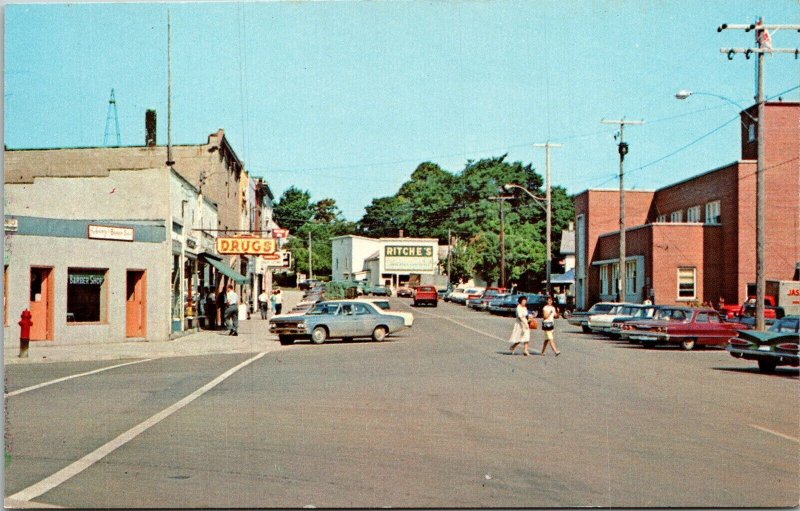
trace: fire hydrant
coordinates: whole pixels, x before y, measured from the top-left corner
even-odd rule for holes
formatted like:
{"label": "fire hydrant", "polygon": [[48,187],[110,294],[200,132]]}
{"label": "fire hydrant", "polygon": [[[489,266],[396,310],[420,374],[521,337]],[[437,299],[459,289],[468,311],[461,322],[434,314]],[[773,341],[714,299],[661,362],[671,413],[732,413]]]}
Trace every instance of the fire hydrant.
{"label": "fire hydrant", "polygon": [[33,324],[31,312],[26,308],[21,314],[21,319],[18,323],[20,327],[20,349],[19,358],[28,358],[28,353],[30,337],[30,329]]}

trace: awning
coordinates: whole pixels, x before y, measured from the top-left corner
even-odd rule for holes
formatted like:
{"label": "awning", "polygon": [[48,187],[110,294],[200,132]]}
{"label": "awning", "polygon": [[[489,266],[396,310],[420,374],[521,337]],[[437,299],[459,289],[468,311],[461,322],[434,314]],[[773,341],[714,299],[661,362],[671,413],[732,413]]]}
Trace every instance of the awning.
{"label": "awning", "polygon": [[240,274],[228,266],[222,261],[213,256],[209,257],[205,252],[200,256],[219,271],[219,272],[240,284],[244,284],[248,282],[248,278]]}

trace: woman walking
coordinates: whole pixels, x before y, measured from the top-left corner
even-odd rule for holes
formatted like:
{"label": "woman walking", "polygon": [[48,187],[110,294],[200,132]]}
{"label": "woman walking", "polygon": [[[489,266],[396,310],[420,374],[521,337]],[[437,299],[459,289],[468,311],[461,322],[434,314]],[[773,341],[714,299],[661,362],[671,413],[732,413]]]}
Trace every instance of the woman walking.
{"label": "woman walking", "polygon": [[547,348],[549,344],[557,357],[560,353],[555,342],[554,335],[554,320],[558,317],[556,309],[553,305],[553,300],[552,296],[547,296],[547,305],[542,310],[542,329],[544,333],[544,343],[540,355],[545,356],[546,347]]}
{"label": "woman walking", "polygon": [[520,343],[523,344],[523,355],[528,357],[529,353],[528,349],[530,338],[530,328],[528,322],[527,298],[523,294],[518,300],[518,304],[515,311],[515,321],[510,340],[511,346],[510,345],[511,355],[514,355],[516,349]]}

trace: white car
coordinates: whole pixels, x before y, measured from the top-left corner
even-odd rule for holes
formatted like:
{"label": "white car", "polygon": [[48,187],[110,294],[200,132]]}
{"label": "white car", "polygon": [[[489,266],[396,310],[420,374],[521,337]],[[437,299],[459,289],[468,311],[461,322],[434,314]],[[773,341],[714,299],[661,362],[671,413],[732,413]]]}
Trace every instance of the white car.
{"label": "white car", "polygon": [[389,299],[369,298],[364,297],[357,300],[362,301],[366,301],[374,304],[380,313],[403,317],[405,327],[409,327],[413,326],[414,318],[413,314],[408,312],[402,312],[391,309]]}
{"label": "white car", "polygon": [[454,303],[465,305],[467,300],[471,296],[480,295],[486,289],[482,287],[460,287],[454,292],[450,295],[449,300]]}
{"label": "white car", "polygon": [[611,310],[606,313],[600,314],[596,314],[589,316],[587,325],[593,332],[600,333],[608,333],[611,329],[613,321],[616,317],[623,316],[632,316],[636,311],[636,304],[622,303],[614,306]]}

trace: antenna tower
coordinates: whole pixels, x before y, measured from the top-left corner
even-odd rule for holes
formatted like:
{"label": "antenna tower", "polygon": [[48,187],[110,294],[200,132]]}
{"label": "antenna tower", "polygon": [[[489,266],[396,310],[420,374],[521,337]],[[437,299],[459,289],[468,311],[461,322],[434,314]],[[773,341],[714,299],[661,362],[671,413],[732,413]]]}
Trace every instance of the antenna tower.
{"label": "antenna tower", "polygon": [[113,119],[115,130],[116,142],[115,146],[118,147],[121,145],[119,124],[117,107],[115,97],[114,89],[112,87],[110,96],[105,127],[104,140],[103,145],[108,147],[108,142],[110,131],[110,126]]}

